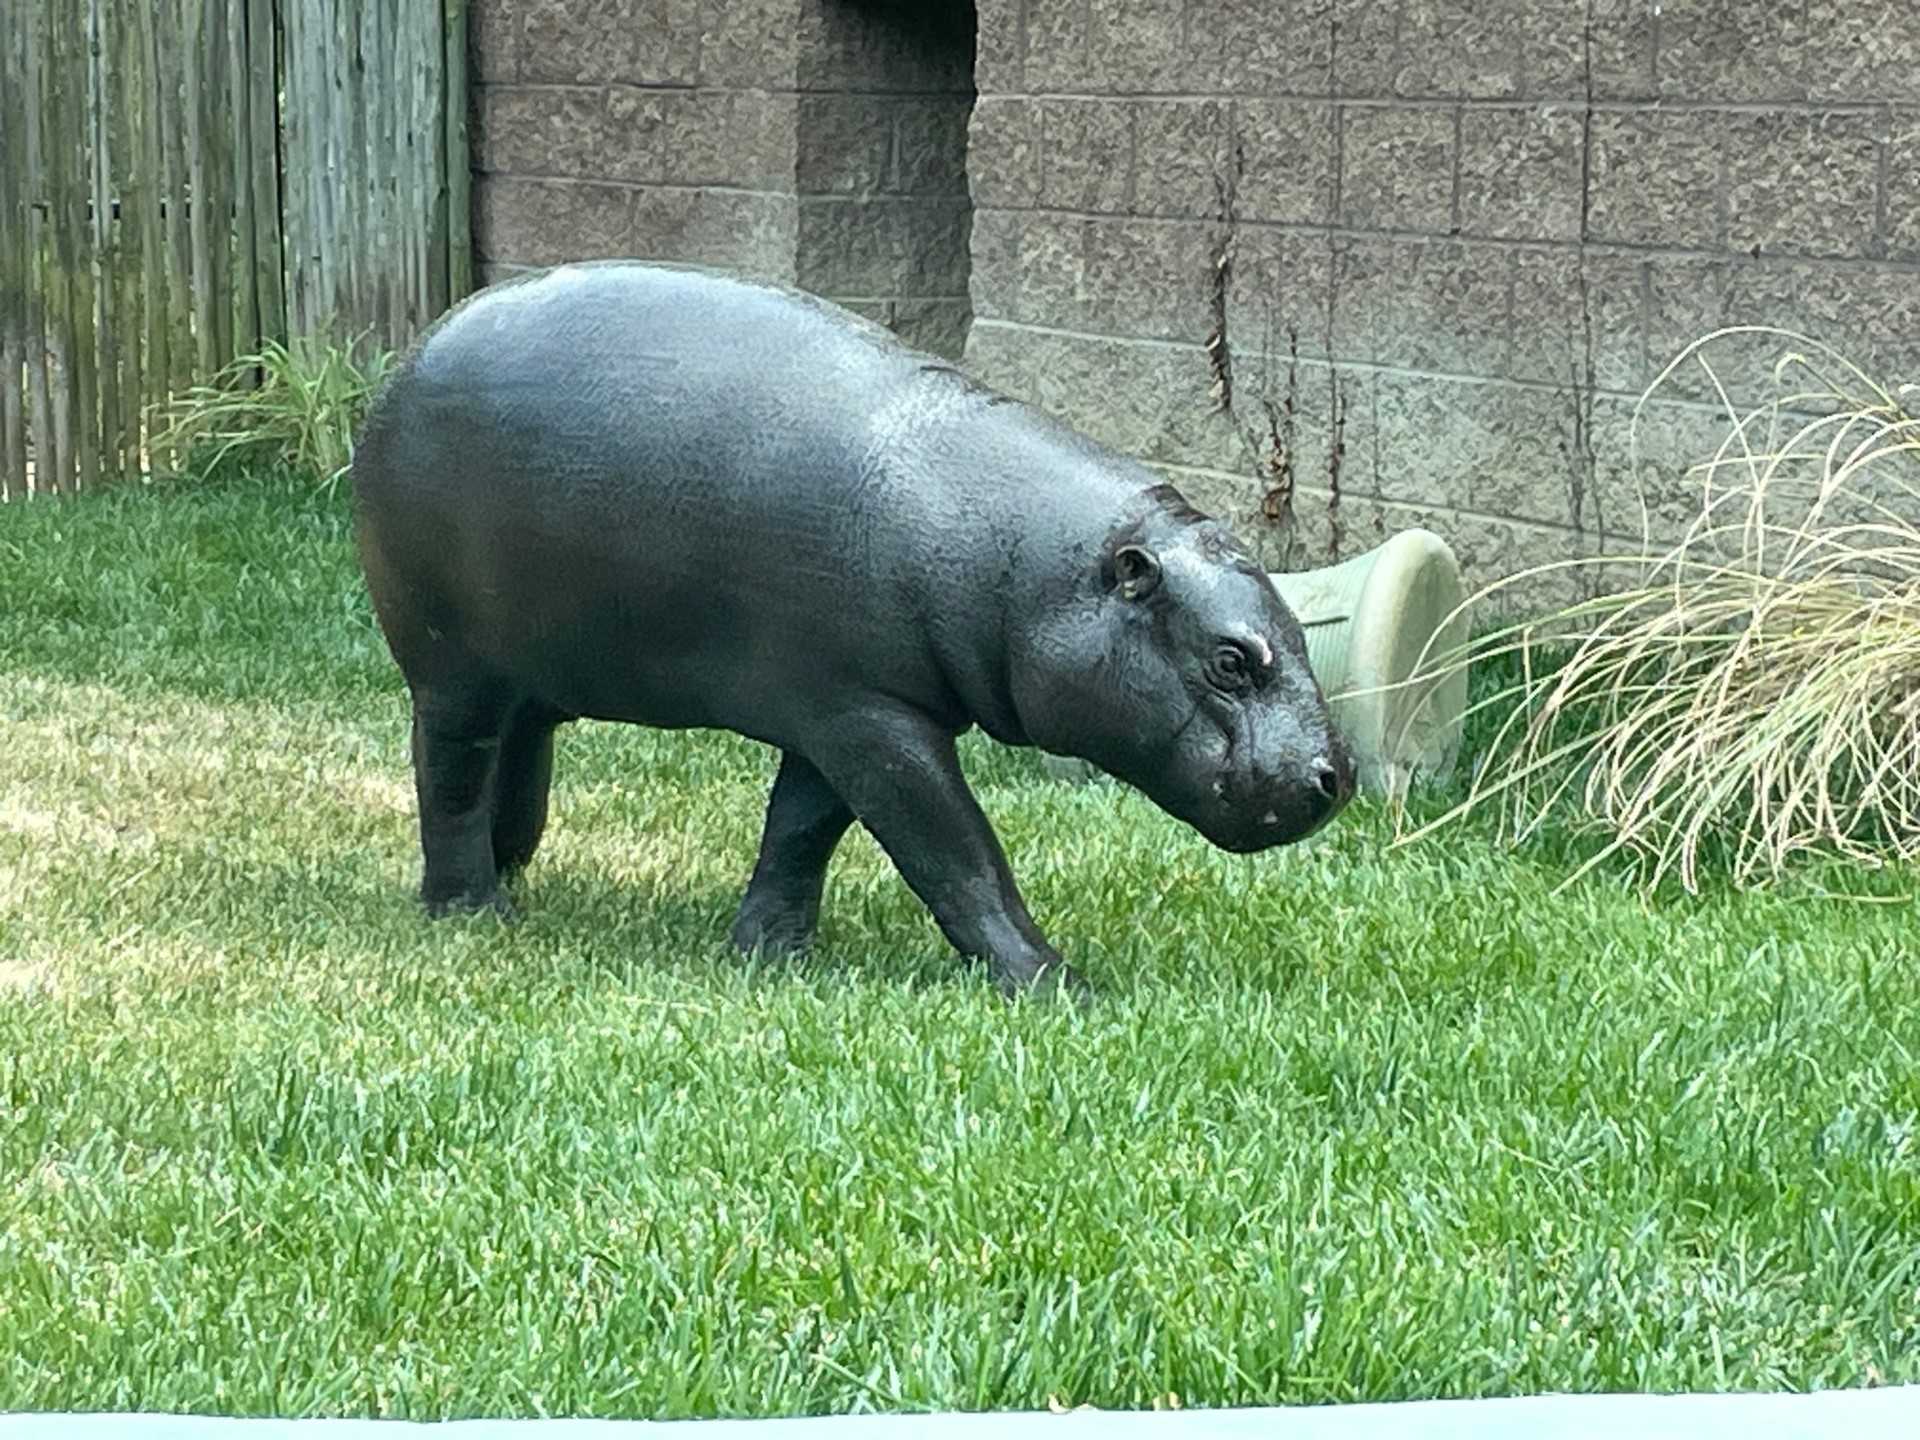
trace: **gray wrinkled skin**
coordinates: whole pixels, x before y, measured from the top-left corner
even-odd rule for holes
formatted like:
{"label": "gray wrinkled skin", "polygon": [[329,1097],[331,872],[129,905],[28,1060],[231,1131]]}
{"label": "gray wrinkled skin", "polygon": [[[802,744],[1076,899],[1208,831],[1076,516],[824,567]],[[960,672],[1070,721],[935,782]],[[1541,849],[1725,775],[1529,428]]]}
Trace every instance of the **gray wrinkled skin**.
{"label": "gray wrinkled skin", "polygon": [[1301,630],[1247,551],[1149,470],[903,346],[888,331],[798,292],[637,263],[565,266],[480,293],[441,319],[372,407],[353,465],[358,545],[379,622],[411,692],[425,903],[432,912],[505,906],[500,881],[531,858],[546,822],[555,726],[575,718],[732,730],[782,751],[757,862],[732,932],[742,949],[803,947],[815,931],[829,857],[855,818],[868,828],[962,954],[980,959],[1006,991],[1073,978],[1027,912],[996,837],[956,764],[955,737],[976,725],[997,740],[1089,759],[1225,849],[1248,853],[1306,837],[1347,803],[1353,771],[1307,665]]}

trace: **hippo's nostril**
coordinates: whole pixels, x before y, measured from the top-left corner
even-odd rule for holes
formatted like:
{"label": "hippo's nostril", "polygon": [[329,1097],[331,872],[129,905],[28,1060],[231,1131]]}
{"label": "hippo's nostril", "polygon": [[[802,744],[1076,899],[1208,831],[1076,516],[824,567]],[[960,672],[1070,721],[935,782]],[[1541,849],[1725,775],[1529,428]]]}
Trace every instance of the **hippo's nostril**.
{"label": "hippo's nostril", "polygon": [[1327,799],[1336,800],[1342,798],[1346,789],[1346,778],[1342,771],[1324,758],[1317,758],[1313,763],[1313,769],[1319,789]]}

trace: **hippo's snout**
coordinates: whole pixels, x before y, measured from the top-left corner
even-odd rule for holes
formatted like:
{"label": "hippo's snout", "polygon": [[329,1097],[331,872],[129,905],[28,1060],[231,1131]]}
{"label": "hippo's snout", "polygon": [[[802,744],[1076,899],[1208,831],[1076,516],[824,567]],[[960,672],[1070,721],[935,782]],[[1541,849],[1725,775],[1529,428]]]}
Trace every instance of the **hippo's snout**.
{"label": "hippo's snout", "polygon": [[1308,759],[1255,768],[1238,783],[1229,775],[1215,781],[1214,792],[1221,806],[1213,824],[1201,827],[1213,843],[1233,853],[1253,853],[1303,840],[1325,826],[1349,804],[1356,789],[1356,771],[1351,752],[1337,735],[1330,734]]}

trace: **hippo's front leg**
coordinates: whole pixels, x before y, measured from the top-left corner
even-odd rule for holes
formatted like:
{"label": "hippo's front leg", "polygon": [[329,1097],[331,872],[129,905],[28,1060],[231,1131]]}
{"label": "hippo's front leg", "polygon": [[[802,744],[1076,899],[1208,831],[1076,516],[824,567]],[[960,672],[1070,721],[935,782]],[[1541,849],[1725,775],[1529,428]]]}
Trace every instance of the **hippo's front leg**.
{"label": "hippo's front leg", "polygon": [[1086,986],[1041,934],[1021,897],[999,842],[959,768],[953,734],[915,712],[892,709],[837,719],[831,730],[807,747],[814,764],[875,838],[959,953],[983,961],[996,984],[1008,995],[1046,985],[1083,995]]}

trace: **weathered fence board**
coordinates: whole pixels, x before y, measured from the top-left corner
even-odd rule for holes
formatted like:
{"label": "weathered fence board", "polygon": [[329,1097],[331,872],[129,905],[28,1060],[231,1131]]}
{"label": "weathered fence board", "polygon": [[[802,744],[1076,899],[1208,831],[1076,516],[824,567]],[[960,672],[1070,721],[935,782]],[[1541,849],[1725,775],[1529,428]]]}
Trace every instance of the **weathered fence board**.
{"label": "weathered fence board", "polygon": [[28,240],[28,192],[25,129],[27,100],[25,90],[26,6],[9,6],[0,11],[0,499],[10,498],[16,486],[24,486],[26,463],[26,427],[21,380],[26,366]]}
{"label": "weathered fence board", "polygon": [[[453,193],[466,194],[465,6],[455,0],[426,4],[397,0],[330,0],[324,4],[283,8],[286,104],[282,125],[288,172],[284,210],[288,308],[294,333],[368,329],[389,337],[410,335],[471,286],[470,237],[465,215],[450,214]],[[359,103],[340,103],[356,91],[355,76],[376,57],[385,70],[382,84],[359,86]],[[463,116],[458,126],[446,121],[450,102]]]}
{"label": "weathered fence board", "polygon": [[466,0],[32,0],[0,6],[0,499],[80,490],[175,462],[150,452],[166,402],[264,344],[312,336],[398,347],[473,286],[467,174]]}

